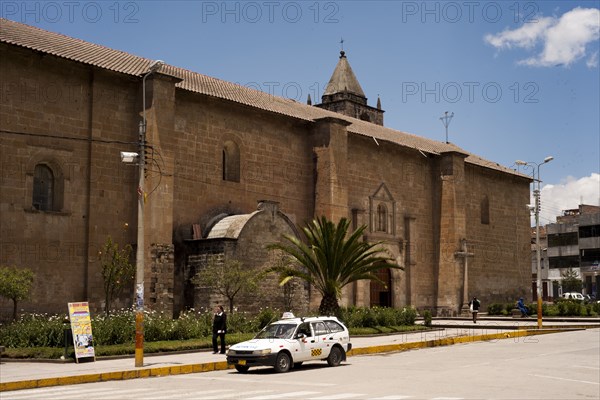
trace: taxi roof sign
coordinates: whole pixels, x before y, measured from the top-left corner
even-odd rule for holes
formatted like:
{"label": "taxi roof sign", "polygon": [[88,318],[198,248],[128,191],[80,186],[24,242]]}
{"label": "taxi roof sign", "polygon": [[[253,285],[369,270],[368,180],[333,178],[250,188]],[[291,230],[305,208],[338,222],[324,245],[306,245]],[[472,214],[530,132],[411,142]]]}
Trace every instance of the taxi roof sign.
{"label": "taxi roof sign", "polygon": [[290,319],[295,318],[294,314],[291,312],[284,312],[282,316],[282,319]]}

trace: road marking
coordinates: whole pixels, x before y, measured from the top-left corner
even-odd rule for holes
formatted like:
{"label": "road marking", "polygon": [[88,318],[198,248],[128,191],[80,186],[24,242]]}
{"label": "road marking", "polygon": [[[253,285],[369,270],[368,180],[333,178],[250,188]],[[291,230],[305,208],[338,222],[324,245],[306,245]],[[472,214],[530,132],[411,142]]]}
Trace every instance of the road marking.
{"label": "road marking", "polygon": [[596,370],[600,370],[600,367],[587,366],[579,365],[575,365],[572,367],[578,368],[591,369]]}
{"label": "road marking", "polygon": [[413,396],[395,395],[390,395],[392,396],[387,396],[375,398],[369,399],[372,400],[402,400],[410,398],[414,397]]}
{"label": "road marking", "polygon": [[320,397],[314,397],[309,399],[312,400],[328,400],[343,399],[347,399],[354,398],[360,396],[364,396],[364,394],[360,393],[339,393],[341,394],[333,395],[328,395]]}
{"label": "road marking", "polygon": [[[115,399],[114,388],[81,389],[74,387],[63,387],[44,390],[45,389],[29,390],[25,393],[20,391],[15,393],[1,396],[3,400],[38,399],[56,399],[85,398],[87,393],[90,398],[97,399],[104,398]],[[119,391],[119,396],[123,393],[136,393],[148,391],[145,387],[141,389],[134,389],[123,391]],[[98,395],[104,395],[107,397],[98,397]]]}
{"label": "road marking", "polygon": [[271,393],[274,391],[272,390],[254,390],[256,391],[237,392],[225,394],[209,397],[201,397],[198,399],[207,400],[218,400],[222,399],[233,398],[240,399],[250,395]]}
{"label": "road marking", "polygon": [[247,398],[247,400],[267,400],[271,399],[288,398],[306,396],[319,393],[320,392],[304,391],[297,391],[299,392],[294,392],[282,393],[266,396],[260,396]]}
{"label": "road marking", "polygon": [[565,378],[552,376],[539,375],[535,374],[528,374],[531,376],[550,379],[567,381],[583,383],[591,384],[596,385],[600,385],[600,382],[595,382],[579,380]]}
{"label": "road marking", "polygon": [[462,400],[465,398],[451,397],[438,397],[431,399],[432,400]]}
{"label": "road marking", "polygon": [[333,383],[304,382],[298,381],[274,380],[276,379],[267,381],[264,379],[260,379],[240,378],[238,374],[235,374],[230,377],[198,377],[195,379],[212,380],[218,380],[230,382],[234,382],[239,383],[239,382],[258,383],[262,385],[294,385],[309,386],[326,387],[337,386]]}
{"label": "road marking", "polygon": [[[170,398],[181,398],[185,395],[181,391],[177,389],[169,390],[162,391],[157,393],[158,391],[147,388],[141,389],[146,392],[151,392],[140,396],[145,400],[149,400],[153,399],[160,400]],[[110,393],[103,396],[93,396],[92,399],[95,400],[115,400],[115,393],[110,394]],[[128,395],[122,396],[131,392],[134,390],[122,390],[124,391],[119,391],[116,398],[119,399],[129,399],[133,397]],[[146,396],[156,395],[159,397],[148,397]]]}
{"label": "road marking", "polygon": [[492,363],[490,362],[484,362],[480,363],[467,365],[461,365],[460,368],[467,368],[483,366],[489,365]]}

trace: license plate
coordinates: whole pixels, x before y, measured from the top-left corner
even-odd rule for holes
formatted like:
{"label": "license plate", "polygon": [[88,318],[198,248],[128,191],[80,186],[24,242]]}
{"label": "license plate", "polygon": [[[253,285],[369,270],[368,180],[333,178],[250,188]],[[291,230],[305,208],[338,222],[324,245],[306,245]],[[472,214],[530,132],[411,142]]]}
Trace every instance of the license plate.
{"label": "license plate", "polygon": [[246,360],[238,360],[238,365],[246,365]]}

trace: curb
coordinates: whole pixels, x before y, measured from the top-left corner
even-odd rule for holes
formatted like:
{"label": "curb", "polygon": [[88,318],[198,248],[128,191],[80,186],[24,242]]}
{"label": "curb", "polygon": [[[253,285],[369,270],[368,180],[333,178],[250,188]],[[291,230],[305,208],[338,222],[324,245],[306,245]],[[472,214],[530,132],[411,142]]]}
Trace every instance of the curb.
{"label": "curb", "polygon": [[[0,392],[56,386],[132,379],[206,372],[219,370],[234,369],[225,361],[205,363],[129,370],[50,378],[4,382],[0,382]],[[518,330],[511,332],[456,337],[430,340],[426,341],[374,346],[359,348],[354,348],[348,352],[347,356],[353,356],[404,351],[425,348],[443,346],[480,341],[490,341],[503,339],[523,337],[577,330],[577,328]]]}
{"label": "curb", "polygon": [[555,333],[577,330],[572,328],[566,329],[518,330],[511,332],[465,336],[430,340],[426,341],[376,346],[352,349],[347,356],[353,356],[369,354],[397,352],[432,347],[444,346],[480,341],[492,341],[496,340]]}

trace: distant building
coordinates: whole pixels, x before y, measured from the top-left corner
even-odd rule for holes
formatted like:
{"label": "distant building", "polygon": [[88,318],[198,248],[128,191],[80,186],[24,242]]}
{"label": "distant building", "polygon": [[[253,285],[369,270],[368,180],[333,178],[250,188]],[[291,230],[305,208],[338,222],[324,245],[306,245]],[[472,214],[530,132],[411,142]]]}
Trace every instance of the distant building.
{"label": "distant building", "polygon": [[545,277],[543,269],[542,276],[545,283],[543,287],[545,293],[544,298],[561,296],[562,290],[560,283],[563,274],[570,268],[576,271],[583,283],[583,293],[596,297],[600,287],[600,207],[589,205],[581,205],[576,209],[563,210],[563,215],[557,217],[557,222],[545,226],[546,240],[541,240],[542,249],[547,248],[545,260],[541,267],[547,266]]}

